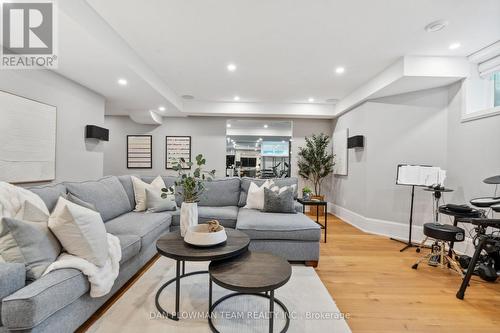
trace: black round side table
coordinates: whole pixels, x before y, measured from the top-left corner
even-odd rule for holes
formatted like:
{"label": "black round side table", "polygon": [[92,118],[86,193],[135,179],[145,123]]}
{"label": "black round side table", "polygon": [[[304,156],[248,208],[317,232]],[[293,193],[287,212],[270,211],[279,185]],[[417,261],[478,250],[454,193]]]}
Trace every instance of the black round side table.
{"label": "black round side table", "polygon": [[[216,307],[227,299],[241,295],[254,295],[260,297],[264,297],[270,299],[269,318],[269,332],[272,333],[274,328],[274,303],[278,304],[283,310],[285,314],[286,322],[284,327],[281,331],[282,333],[287,331],[290,323],[289,312],[285,305],[279,300],[275,298],[274,291],[288,282],[292,274],[291,265],[284,258],[267,253],[247,251],[247,252],[237,257],[225,260],[212,261],[209,266],[210,281],[209,284],[209,314],[208,319],[210,327],[213,332],[219,332],[215,327],[212,321],[212,314]],[[235,292],[222,297],[212,304],[212,282],[224,288]]]}
{"label": "black round side table", "polygon": [[[209,271],[196,271],[185,273],[185,261],[207,261],[227,259],[241,254],[247,251],[250,240],[248,236],[244,233],[233,229],[226,228],[227,240],[222,244],[212,247],[195,247],[185,242],[181,236],[179,231],[175,232],[170,232],[158,239],[157,244],[158,253],[163,256],[176,260],[176,277],[171,279],[161,286],[156,294],[155,303],[158,310],[161,314],[173,320],[179,320],[180,281],[182,278],[198,274],[205,274]],[[159,303],[159,298],[163,290],[175,281],[176,284],[175,313],[170,313],[163,309]]]}

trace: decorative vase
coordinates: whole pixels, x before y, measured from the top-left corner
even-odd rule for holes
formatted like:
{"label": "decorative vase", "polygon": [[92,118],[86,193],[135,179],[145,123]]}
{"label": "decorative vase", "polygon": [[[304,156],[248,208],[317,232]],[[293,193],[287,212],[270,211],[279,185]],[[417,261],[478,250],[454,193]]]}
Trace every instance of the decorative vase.
{"label": "decorative vase", "polygon": [[196,202],[192,203],[187,202],[183,202],[181,206],[180,217],[180,226],[181,236],[184,237],[188,229],[192,226],[194,226],[198,224],[198,211],[197,204]]}
{"label": "decorative vase", "polygon": [[303,192],[303,199],[306,200],[310,200],[310,193],[308,192]]}

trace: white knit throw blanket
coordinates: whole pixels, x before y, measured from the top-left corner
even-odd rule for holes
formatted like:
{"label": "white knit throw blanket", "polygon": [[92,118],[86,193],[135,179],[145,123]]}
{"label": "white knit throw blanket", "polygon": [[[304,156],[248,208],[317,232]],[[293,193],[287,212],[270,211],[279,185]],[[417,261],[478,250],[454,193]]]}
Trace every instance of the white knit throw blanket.
{"label": "white knit throw blanket", "polygon": [[71,268],[77,269],[83,272],[83,274],[87,276],[90,284],[90,296],[94,298],[104,296],[110,292],[119,273],[120,264],[119,264],[122,254],[119,239],[115,236],[108,233],[107,236],[109,251],[108,257],[104,266],[100,267],[82,258],[66,253],[62,253],[55,262],[50,265],[49,266],[43,275],[45,275],[56,269]]}

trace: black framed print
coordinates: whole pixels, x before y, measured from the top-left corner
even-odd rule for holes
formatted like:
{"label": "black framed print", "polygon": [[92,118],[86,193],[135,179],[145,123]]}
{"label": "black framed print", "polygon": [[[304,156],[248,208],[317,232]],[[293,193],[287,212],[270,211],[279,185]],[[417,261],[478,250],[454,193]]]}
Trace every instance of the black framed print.
{"label": "black framed print", "polygon": [[[166,169],[173,169],[173,162],[178,161],[182,158],[187,162],[191,162],[191,136],[166,136]],[[186,167],[185,169],[190,169],[190,167]]]}
{"label": "black framed print", "polygon": [[127,135],[127,169],[152,169],[152,135]]}

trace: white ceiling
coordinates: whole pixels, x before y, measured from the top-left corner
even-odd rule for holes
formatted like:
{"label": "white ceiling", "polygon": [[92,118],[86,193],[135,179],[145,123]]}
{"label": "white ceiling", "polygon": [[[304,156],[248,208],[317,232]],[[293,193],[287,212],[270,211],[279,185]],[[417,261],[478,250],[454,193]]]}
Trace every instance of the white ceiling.
{"label": "white ceiling", "polygon": [[226,135],[231,136],[242,136],[246,137],[250,136],[259,137],[275,136],[284,137],[291,137],[293,132],[293,122],[289,120],[275,120],[267,119],[263,120],[257,119],[250,120],[246,119],[229,119],[227,122]]}
{"label": "white ceiling", "polygon": [[[500,39],[500,1],[496,0],[318,0],[314,1],[270,0],[105,0],[86,0],[92,7],[84,13],[83,0],[63,0],[59,7],[77,7],[65,10],[67,17],[60,20],[60,73],[104,95],[108,100],[107,114],[126,114],[130,111],[153,109],[162,104],[168,104],[173,116],[182,105],[181,94],[194,95],[197,101],[231,101],[234,95],[239,95],[242,101],[277,103],[305,103],[309,97],[314,97],[317,103],[332,98],[341,99],[404,55],[465,56]],[[449,27],[433,34],[424,32],[425,25],[437,19],[449,20]],[[124,75],[129,81],[129,87],[118,87],[115,80]],[[109,33],[99,33],[109,29],[123,45],[110,42]],[[233,74],[226,71],[226,64],[234,62],[239,67]],[[460,42],[462,47],[456,50],[447,49],[451,42]],[[346,70],[341,76],[333,73],[337,66],[344,66]],[[179,100],[171,104],[173,94]],[[97,24],[96,16],[105,23]]]}
{"label": "white ceiling", "polygon": [[[467,55],[497,40],[500,34],[500,0],[380,0],[376,1],[362,0],[301,1],[279,0],[161,0],[126,1],[122,0],[87,0],[97,11],[179,95],[190,94],[201,100],[217,101],[232,100],[234,95],[239,95],[241,100],[281,102],[306,102],[310,95],[321,101],[331,98],[341,98],[404,55]],[[436,33],[424,32],[425,25],[436,19],[447,19],[450,23],[446,29]],[[238,65],[237,72],[229,73],[225,68],[230,61]],[[457,41],[462,44],[462,48],[451,52],[448,48],[449,44]],[[333,69],[342,65],[347,69],[343,76],[336,76]]]}

